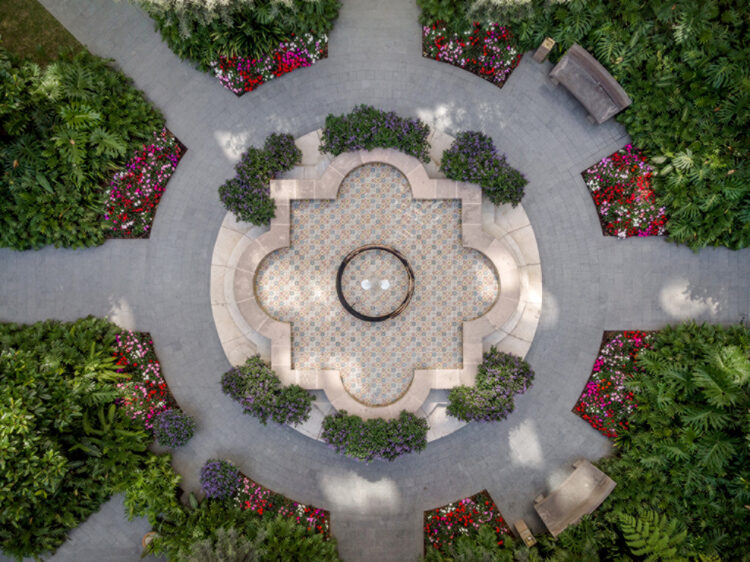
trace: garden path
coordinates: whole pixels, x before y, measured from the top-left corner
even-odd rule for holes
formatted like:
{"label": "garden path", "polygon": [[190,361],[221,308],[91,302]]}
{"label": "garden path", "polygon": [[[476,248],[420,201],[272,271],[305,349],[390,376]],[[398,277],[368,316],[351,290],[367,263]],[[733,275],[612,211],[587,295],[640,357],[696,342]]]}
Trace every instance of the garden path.
{"label": "garden path", "polygon": [[[202,73],[177,59],[159,39],[149,18],[127,2],[110,3],[99,0],[42,0],[43,4],[95,54],[113,58],[165,114],[168,126],[189,148],[165,192],[150,241],[110,241],[98,248],[79,251],[52,249],[22,253],[0,250],[0,321],[31,322],[48,318],[70,320],[87,314],[110,315],[125,324],[152,332],[167,380],[181,406],[198,420],[200,430],[188,445],[175,453],[174,461],[187,489],[198,489],[198,470],[208,457],[230,458],[257,481],[293,498],[332,510],[332,529],[344,560],[414,560],[422,550],[422,511],[488,489],[508,520],[523,516],[534,530],[541,529],[532,507],[533,497],[564,479],[576,457],[595,459],[609,452],[609,442],[570,412],[589,374],[604,329],[651,329],[688,318],[725,323],[736,322],[750,313],[750,253],[708,248],[697,254],[659,239],[616,240],[602,237],[593,205],[579,172],[628,142],[624,129],[613,121],[597,127],[588,124],[584,110],[562,89],[554,89],[545,78],[550,64],[537,65],[526,56],[502,90],[460,69],[421,58],[417,5],[411,0],[346,0],[330,41],[328,59],[274,81],[239,99]],[[421,118],[451,134],[468,129],[485,131],[530,180],[523,205],[535,230],[543,267],[544,301],[540,325],[527,358],[537,373],[533,389],[516,400],[516,410],[504,423],[470,425],[429,445],[425,451],[387,463],[358,464],[284,426],[263,426],[245,415],[220,390],[218,378],[228,367],[213,324],[209,302],[209,267],[212,248],[224,213],[215,188],[233,174],[233,162],[248,144],[260,145],[267,134],[280,130],[298,136],[321,127],[328,112],[343,113],[361,102]],[[78,529],[118,530],[125,524],[111,511],[104,511]],[[68,544],[53,559],[92,559],[93,553]],[[109,549],[102,547],[100,559],[108,559]]]}

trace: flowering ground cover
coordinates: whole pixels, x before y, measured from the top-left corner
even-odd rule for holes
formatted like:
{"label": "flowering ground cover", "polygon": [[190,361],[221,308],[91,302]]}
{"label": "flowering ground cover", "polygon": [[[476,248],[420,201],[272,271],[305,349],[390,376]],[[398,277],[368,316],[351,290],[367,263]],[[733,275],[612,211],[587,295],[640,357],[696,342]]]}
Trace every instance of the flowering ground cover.
{"label": "flowering ground cover", "polygon": [[460,33],[450,32],[444,23],[436,22],[432,25],[423,26],[423,56],[454,65],[469,71],[502,88],[514,68],[519,64],[522,56],[509,29],[497,23],[492,23],[485,25],[475,22],[470,30]]}
{"label": "flowering ground cover", "polygon": [[666,227],[665,207],[661,207],[657,204],[651,181],[653,170],[640,150],[628,144],[624,148],[605,158],[582,173],[583,178],[593,197],[604,234],[621,238],[637,236],[641,237],[665,234]]}
{"label": "flowering ground cover", "polygon": [[328,39],[326,34],[316,36],[308,33],[301,36],[292,37],[289,41],[280,43],[278,48],[268,54],[257,59],[253,58],[236,56],[232,57],[220,56],[218,60],[211,63],[212,70],[223,86],[239,96],[251,91],[272,79],[283,75],[296,69],[310,66],[319,60],[327,57]]}
{"label": "flowering ground cover", "polygon": [[510,531],[494,502],[486,490],[472,496],[424,513],[424,547],[426,552],[432,549],[442,550],[462,536],[477,536],[482,525],[490,525],[494,528],[499,546],[503,543],[502,535],[510,535]]}
{"label": "flowering ground cover", "polygon": [[147,238],[150,234],[151,228],[159,202],[169,180],[186,149],[167,128],[154,132],[152,143],[143,146],[128,162],[123,169],[115,174],[110,184],[104,219],[112,227],[108,234],[109,238]]}
{"label": "flowering ground cover", "polygon": [[131,418],[141,420],[147,429],[152,429],[155,417],[165,410],[177,407],[161,374],[159,362],[154,351],[152,339],[148,333],[140,332],[123,331],[116,336],[114,354],[118,372],[130,375],[129,379],[117,383],[117,387],[122,393],[122,397],[119,402]]}
{"label": "flowering ground cover", "polygon": [[629,420],[637,405],[632,391],[626,388],[625,383],[639,371],[636,360],[639,351],[651,347],[651,333],[640,331],[625,331],[623,332],[605,332],[599,354],[593,365],[591,377],[587,383],[575,407],[574,411],[596,429],[611,439],[629,429]]}
{"label": "flowering ground cover", "polygon": [[201,469],[200,478],[201,486],[207,497],[222,500],[227,500],[262,517],[273,519],[280,516],[294,520],[297,524],[305,526],[308,531],[321,534],[326,539],[330,537],[330,513],[324,510],[296,502],[259,484],[240,472],[234,464],[226,460],[209,459]]}

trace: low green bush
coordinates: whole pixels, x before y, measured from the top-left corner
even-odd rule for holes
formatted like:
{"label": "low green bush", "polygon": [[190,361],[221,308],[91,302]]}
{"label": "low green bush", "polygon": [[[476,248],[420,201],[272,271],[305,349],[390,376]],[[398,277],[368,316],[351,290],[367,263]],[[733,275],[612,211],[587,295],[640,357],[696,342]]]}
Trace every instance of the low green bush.
{"label": "low green bush", "polygon": [[302,423],[308,419],[314,399],[313,395],[298,385],[283,386],[273,370],[257,355],[249,358],[243,366],[233,368],[222,376],[222,390],[243,406],[244,412],[258,418],[264,426],[269,418],[278,423],[294,425]]}
{"label": "low green bush", "polygon": [[132,420],[114,405],[119,393],[112,382],[120,378],[112,354],[117,328],[105,320],[91,317],[70,323],[48,321],[30,325],[0,324],[0,485],[0,548],[8,555],[19,557],[36,556],[55,549],[65,541],[67,532],[81,523],[114,493],[124,490],[132,474],[143,461],[151,437],[138,422]]}
{"label": "low green bush", "polygon": [[193,61],[204,71],[209,71],[211,63],[223,56],[240,56],[257,59],[277,48],[281,42],[306,33],[317,35],[328,33],[338,15],[340,0],[291,0],[282,2],[271,0],[231,0],[219,2],[193,2],[182,0],[135,0],[155,20],[157,28],[170,49],[181,58]]}
{"label": "low green bush", "polygon": [[24,250],[51,244],[74,248],[101,244],[109,228],[103,220],[109,180],[133,152],[151,139],[154,131],[163,129],[164,119],[123,74],[111,68],[105,60],[83,52],[72,58],[62,58],[43,68],[31,63],[19,61],[0,48],[0,85],[4,94],[0,109],[0,168],[4,171],[0,177],[0,246]]}
{"label": "low green bush", "polygon": [[323,425],[322,439],[340,454],[368,462],[379,459],[391,461],[404,454],[423,450],[427,444],[428,425],[426,420],[404,410],[397,419],[387,420],[378,418],[365,420],[355,415],[350,415],[342,409],[335,414],[326,416]]}
{"label": "low green bush", "polygon": [[338,116],[330,114],[326,117],[320,148],[320,152],[328,152],[335,156],[346,152],[360,150],[370,150],[374,148],[392,148],[413,156],[425,162],[429,162],[429,144],[427,140],[430,131],[428,126],[419,119],[409,119],[400,117],[393,112],[386,112],[367,105],[359,105],[350,113]]}
{"label": "low green bush", "polygon": [[235,167],[237,174],[219,188],[219,195],[227,210],[234,213],[238,220],[252,223],[258,225],[268,224],[275,215],[275,203],[270,195],[270,180],[280,173],[291,169],[302,160],[301,150],[297,148],[291,135],[287,134],[271,134],[266,138],[263,149],[251,147],[245,152]]}
{"label": "low green bush", "polygon": [[493,204],[498,205],[509,203],[516,207],[521,201],[524,194],[524,187],[528,182],[520,172],[507,164],[505,155],[500,156],[491,138],[478,131],[467,131],[459,133],[449,149],[443,152],[440,169],[450,179],[475,183],[480,185]]}
{"label": "low green bush", "polygon": [[447,413],[464,421],[498,421],[504,419],[513,411],[515,395],[524,393],[531,385],[534,375],[528,363],[519,357],[499,351],[493,346],[490,351],[485,353],[479,368],[474,386],[455,386],[450,392]]}

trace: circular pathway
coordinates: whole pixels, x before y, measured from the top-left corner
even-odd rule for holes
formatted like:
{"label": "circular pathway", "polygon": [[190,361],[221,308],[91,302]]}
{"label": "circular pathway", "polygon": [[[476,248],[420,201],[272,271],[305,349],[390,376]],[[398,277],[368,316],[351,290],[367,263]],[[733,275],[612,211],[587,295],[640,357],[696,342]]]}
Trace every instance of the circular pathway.
{"label": "circular pathway", "polygon": [[[422,58],[416,3],[402,0],[346,0],[331,37],[328,59],[274,81],[239,99],[205,75],[178,60],[156,36],[151,20],[130,4],[87,0],[42,0],[43,4],[97,55],[112,57],[165,114],[168,126],[189,149],[167,187],[150,240],[110,241],[96,249],[72,251],[49,248],[36,252],[0,251],[0,321],[31,322],[47,318],[72,319],[89,314],[108,315],[124,325],[151,332],[168,382],[181,406],[198,420],[199,432],[172,457],[186,489],[197,490],[199,469],[209,457],[233,458],[254,480],[295,499],[328,509],[344,560],[415,560],[422,550],[422,511],[487,489],[507,519],[525,518],[532,528],[540,530],[531,503],[572,471],[571,462],[580,457],[595,459],[610,451],[609,442],[570,412],[590,372],[604,329],[654,329],[690,318],[702,321],[733,323],[750,314],[750,253],[708,248],[697,254],[659,239],[604,239],[580,171],[629,142],[623,128],[614,122],[592,127],[577,102],[546,80],[550,64],[537,65],[526,55],[502,90],[457,68]],[[533,388],[516,401],[516,411],[500,424],[473,424],[429,445],[425,451],[387,463],[358,464],[286,427],[260,425],[220,392],[219,377],[229,366],[213,325],[209,294],[211,251],[225,213],[215,190],[233,171],[234,162],[248,145],[260,146],[270,132],[286,131],[297,137],[321,127],[328,113],[342,114],[361,102],[420,118],[454,136],[458,130],[480,130],[491,135],[510,163],[530,179],[523,203],[536,234],[543,269],[544,301],[538,330],[527,358],[536,372]],[[96,559],[92,545],[100,545],[98,559],[138,560],[139,546],[129,551],[112,537],[129,533],[129,525],[113,516],[108,527],[92,517],[54,557],[58,560]]]}

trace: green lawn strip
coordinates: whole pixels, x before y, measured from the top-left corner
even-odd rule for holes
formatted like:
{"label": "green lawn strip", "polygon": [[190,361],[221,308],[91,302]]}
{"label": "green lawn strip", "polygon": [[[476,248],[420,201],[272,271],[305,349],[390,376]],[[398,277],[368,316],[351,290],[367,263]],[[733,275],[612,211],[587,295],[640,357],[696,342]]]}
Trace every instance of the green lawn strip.
{"label": "green lawn strip", "polygon": [[54,60],[61,54],[67,51],[77,52],[86,48],[73,37],[74,36],[36,0],[0,0],[0,35],[3,47],[20,56],[28,58],[41,65],[45,65]]}

